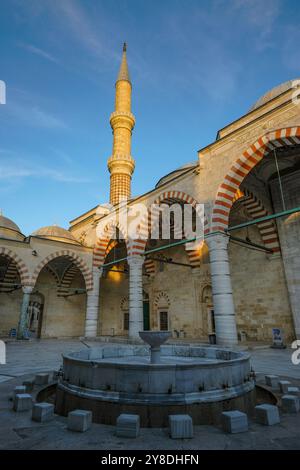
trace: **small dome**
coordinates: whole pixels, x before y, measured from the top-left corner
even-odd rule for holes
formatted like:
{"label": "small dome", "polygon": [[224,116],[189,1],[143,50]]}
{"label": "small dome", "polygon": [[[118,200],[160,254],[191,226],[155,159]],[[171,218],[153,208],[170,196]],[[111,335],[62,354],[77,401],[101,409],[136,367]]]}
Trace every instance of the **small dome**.
{"label": "small dome", "polygon": [[177,176],[178,176],[186,171],[190,168],[192,168],[196,167],[199,163],[199,161],[197,160],[195,161],[189,162],[183,165],[164,176],[160,178],[158,182],[156,183],[155,188],[157,188],[166,182],[170,180],[171,180]]}
{"label": "small dome", "polygon": [[23,240],[24,238],[19,227],[10,219],[1,215],[0,216],[0,237],[5,238],[17,240]]}
{"label": "small dome", "polygon": [[283,83],[277,86],[270,90],[257,100],[254,104],[250,109],[249,111],[252,111],[263,105],[282,94],[283,93],[292,88],[296,88],[300,82],[299,78],[294,80],[290,80]]}
{"label": "small dome", "polygon": [[37,237],[42,238],[53,240],[61,241],[66,243],[70,243],[79,245],[80,244],[72,234],[67,230],[63,228],[56,225],[51,225],[53,226],[49,226],[43,227],[32,233],[32,235]]}

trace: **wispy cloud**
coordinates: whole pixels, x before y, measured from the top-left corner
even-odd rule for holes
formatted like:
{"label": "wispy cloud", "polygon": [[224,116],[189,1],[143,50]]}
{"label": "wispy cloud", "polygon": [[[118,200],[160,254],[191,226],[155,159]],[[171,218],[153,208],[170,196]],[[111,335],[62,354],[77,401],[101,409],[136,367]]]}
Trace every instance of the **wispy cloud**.
{"label": "wispy cloud", "polygon": [[17,45],[27,51],[31,53],[41,57],[49,61],[56,63],[58,63],[58,61],[53,55],[46,51],[31,44],[19,42],[18,41]]}
{"label": "wispy cloud", "polygon": [[280,14],[281,0],[233,0],[231,4],[232,11],[236,10],[239,15],[241,20],[246,23],[251,27],[255,28],[257,36],[255,42],[257,50],[262,50],[266,49],[272,45],[271,36],[276,21]]}
{"label": "wispy cloud", "polygon": [[[3,157],[0,157],[0,179],[1,181],[10,183],[14,180],[23,180],[26,178],[41,178],[50,180],[62,183],[88,183],[89,181],[87,178],[74,176],[75,175],[70,174],[69,170],[63,170],[55,169],[39,165],[28,164],[21,159],[16,159],[11,158],[11,151],[9,161],[1,161]],[[4,153],[3,149],[0,153]]]}
{"label": "wispy cloud", "polygon": [[47,111],[42,109],[38,106],[32,106],[32,104],[26,103],[17,102],[8,100],[7,104],[3,113],[4,117],[8,115],[14,120],[17,120],[31,127],[34,127],[48,129],[67,129],[68,125],[60,118],[52,114]]}

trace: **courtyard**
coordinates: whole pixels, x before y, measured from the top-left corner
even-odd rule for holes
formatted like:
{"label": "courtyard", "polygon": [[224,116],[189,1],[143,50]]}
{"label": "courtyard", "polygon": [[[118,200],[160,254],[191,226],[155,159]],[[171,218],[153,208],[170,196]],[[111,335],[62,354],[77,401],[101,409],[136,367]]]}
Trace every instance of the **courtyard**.
{"label": "courtyard", "polygon": [[[194,437],[190,439],[170,439],[167,428],[142,428],[139,436],[135,439],[117,438],[114,426],[93,423],[91,428],[86,433],[78,433],[67,430],[67,418],[56,415],[52,421],[40,424],[31,420],[31,412],[27,411],[20,413],[13,411],[11,397],[14,387],[22,384],[23,380],[33,378],[37,372],[51,372],[58,369],[61,364],[61,355],[66,352],[75,351],[98,346],[98,342],[92,341],[66,340],[53,340],[25,341],[20,342],[12,341],[7,343],[7,365],[0,365],[0,449],[10,449],[27,450],[31,449],[108,450],[114,451],[139,449],[146,450],[170,450],[233,449],[300,449],[300,414],[293,414],[281,413],[281,422],[277,425],[266,427],[249,420],[249,432],[235,434],[225,434],[220,427],[207,425],[194,426]],[[257,383],[264,383],[264,374],[275,374],[290,381],[294,385],[300,385],[300,367],[292,364],[291,359],[292,349],[274,350],[265,345],[258,347],[249,346],[252,358],[252,364],[257,376]]]}

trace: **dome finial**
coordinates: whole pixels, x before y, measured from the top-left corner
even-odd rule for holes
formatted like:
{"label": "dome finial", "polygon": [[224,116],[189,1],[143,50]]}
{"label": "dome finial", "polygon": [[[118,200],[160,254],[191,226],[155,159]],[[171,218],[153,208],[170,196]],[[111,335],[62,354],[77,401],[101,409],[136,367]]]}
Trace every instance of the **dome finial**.
{"label": "dome finial", "polygon": [[126,52],[127,48],[127,46],[126,42],[124,42],[123,47],[123,52]]}

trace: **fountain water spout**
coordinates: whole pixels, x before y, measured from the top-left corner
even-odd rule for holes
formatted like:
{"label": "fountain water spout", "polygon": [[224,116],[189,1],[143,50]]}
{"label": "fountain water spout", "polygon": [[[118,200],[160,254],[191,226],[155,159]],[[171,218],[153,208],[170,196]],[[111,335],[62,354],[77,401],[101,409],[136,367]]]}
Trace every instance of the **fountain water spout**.
{"label": "fountain water spout", "polygon": [[143,341],[150,345],[150,362],[153,364],[159,364],[161,361],[161,346],[171,335],[171,331],[142,331],[138,333]]}

